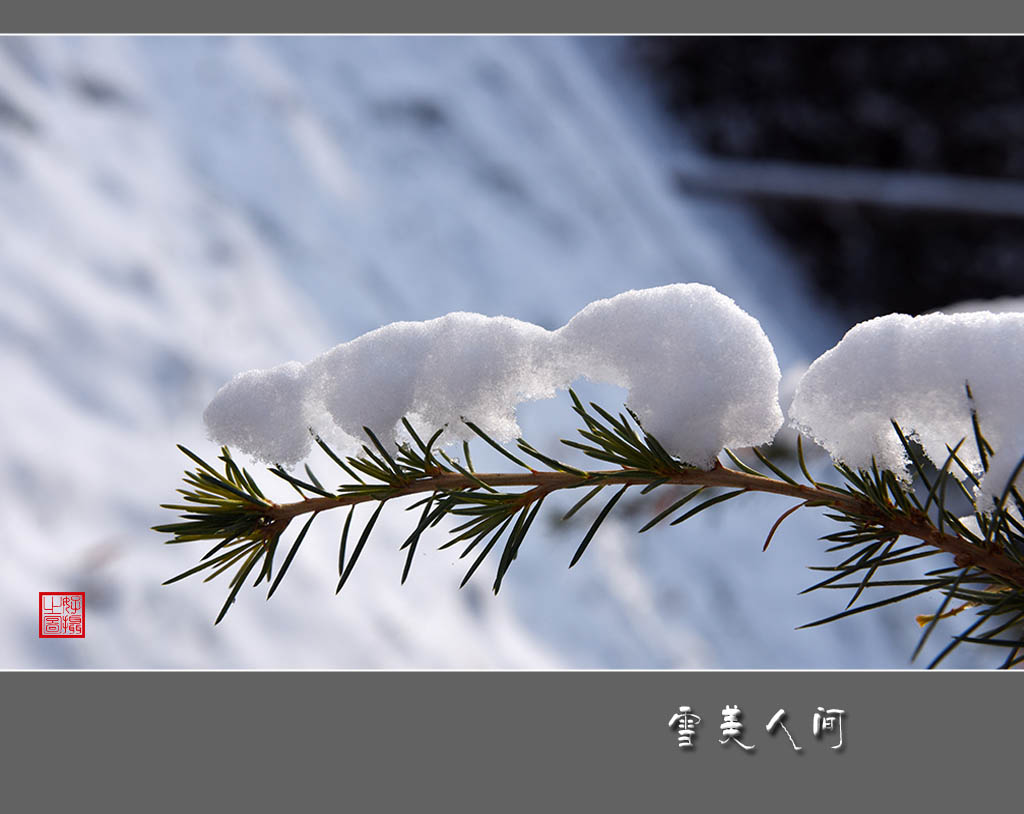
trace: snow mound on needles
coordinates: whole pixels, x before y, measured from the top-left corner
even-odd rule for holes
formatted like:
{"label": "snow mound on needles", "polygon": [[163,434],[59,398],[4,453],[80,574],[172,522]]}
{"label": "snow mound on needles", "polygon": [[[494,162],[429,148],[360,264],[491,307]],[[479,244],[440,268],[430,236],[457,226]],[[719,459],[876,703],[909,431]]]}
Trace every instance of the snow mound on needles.
{"label": "snow mound on needles", "polygon": [[580,376],[628,388],[630,408],[639,415],[645,429],[684,462],[708,468],[725,446],[752,446],[770,442],[784,421],[777,397],[781,375],[774,349],[757,320],[709,285],[689,284],[626,292],[615,297],[590,303],[559,330],[560,348],[568,382]]}
{"label": "snow mound on needles", "polygon": [[[966,466],[979,473],[983,470],[972,427],[972,409],[976,411],[982,433],[995,451],[981,485],[981,495],[1000,497],[1024,452],[1024,426],[1020,419],[1020,406],[1024,401],[1024,357],[1017,351],[1024,346],[1024,313],[973,312],[953,314],[934,313],[916,317],[895,313],[861,323],[850,330],[836,346],[814,361],[799,384],[789,413],[795,427],[819,441],[836,459],[855,469],[870,468],[872,461],[907,478],[909,460],[891,422],[896,420],[905,434],[914,438],[937,468],[945,465],[950,449],[964,439],[957,453]],[[954,463],[950,470],[960,477],[961,469]]]}
{"label": "snow mound on needles", "polygon": [[580,377],[628,388],[628,405],[670,452],[693,465],[709,467],[724,446],[747,446],[770,442],[784,420],[778,402],[779,367],[773,348],[757,321],[712,287],[699,284],[677,284],[635,291],[591,303],[556,332],[516,319],[459,312],[428,321],[392,323],[330,350],[304,365],[297,362],[239,374],[219,391],[203,415],[212,438],[264,460],[293,465],[310,452],[310,429],[338,440],[350,450],[367,426],[384,441],[402,438],[402,416],[427,434],[446,426],[443,443],[472,438],[466,419],[502,443],[520,436],[514,409],[520,402],[550,397]]}

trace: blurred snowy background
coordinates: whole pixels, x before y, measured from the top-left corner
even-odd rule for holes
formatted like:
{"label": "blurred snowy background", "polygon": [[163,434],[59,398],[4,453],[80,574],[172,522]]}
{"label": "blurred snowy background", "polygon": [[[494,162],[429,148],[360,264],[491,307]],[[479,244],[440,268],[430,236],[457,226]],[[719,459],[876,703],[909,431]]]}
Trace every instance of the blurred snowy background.
{"label": "blurred snowy background", "polygon": [[[713,149],[707,104],[670,118],[633,42],[552,38],[10,38],[0,42],[0,372],[4,385],[0,463],[0,667],[358,667],[437,668],[905,667],[919,631],[913,614],[934,610],[930,599],[806,631],[794,627],[843,609],[847,596],[830,591],[798,596],[814,580],[829,522],[809,512],[789,518],[764,554],[764,534],[790,502],[757,495],[676,527],[635,535],[653,507],[636,505],[609,521],[577,567],[565,568],[590,518],[560,527],[549,507],[495,598],[486,572],[459,591],[466,562],[424,541],[404,588],[397,549],[415,518],[388,510],[343,595],[335,597],[338,518],[321,517],[273,601],[246,589],[221,625],[211,625],[227,590],[221,582],[159,583],[193,564],[200,552],[164,544],[149,526],[172,519],[158,504],[173,499],[185,461],[175,442],[212,456],[201,413],[220,385],[240,370],[302,360],[390,321],[429,319],[457,309],[508,315],[555,329],[588,302],[634,288],[689,281],[712,284],[761,321],[789,378],[839,339],[852,322],[842,304],[822,298],[820,278],[743,198],[679,191],[677,168],[702,166]],[[87,636],[80,641],[37,638],[38,591],[86,591]],[[575,427],[565,397],[520,408],[525,437],[549,452]],[[584,392],[616,407],[623,393],[588,386]],[[316,455],[310,461],[322,477],[331,471]],[[974,665],[967,653],[951,664]]]}

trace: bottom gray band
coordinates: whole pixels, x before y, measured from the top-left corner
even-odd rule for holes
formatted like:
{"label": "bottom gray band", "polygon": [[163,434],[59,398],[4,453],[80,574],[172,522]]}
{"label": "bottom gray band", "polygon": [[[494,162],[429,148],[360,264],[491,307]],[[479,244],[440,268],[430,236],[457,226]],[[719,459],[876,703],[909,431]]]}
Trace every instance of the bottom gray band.
{"label": "bottom gray band", "polygon": [[694,801],[719,802],[736,812],[746,805],[846,810],[911,789],[917,809],[939,802],[946,811],[960,799],[1011,799],[1020,763],[1022,677],[1019,673],[821,672],[343,673],[47,673],[2,673],[5,799],[35,801],[36,807],[103,801],[107,811],[149,800],[208,810],[213,801],[293,808],[296,804],[382,806],[445,804],[476,810],[549,808],[557,802],[606,810],[642,802],[682,809]]}

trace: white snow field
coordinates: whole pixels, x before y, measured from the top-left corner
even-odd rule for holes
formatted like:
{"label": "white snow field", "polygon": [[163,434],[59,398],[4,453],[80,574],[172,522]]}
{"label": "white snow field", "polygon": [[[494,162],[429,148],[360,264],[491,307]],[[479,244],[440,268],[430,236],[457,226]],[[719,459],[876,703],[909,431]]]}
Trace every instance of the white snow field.
{"label": "white snow field", "polygon": [[[159,503],[174,502],[186,460],[174,446],[179,441],[209,459],[217,454],[202,425],[204,407],[237,372],[305,360],[391,322],[431,320],[458,310],[525,321],[553,332],[588,303],[629,290],[692,282],[711,285],[760,322],[786,372],[835,344],[844,329],[814,303],[787,262],[738,208],[678,197],[662,161],[664,133],[626,69],[609,63],[612,45],[555,38],[13,38],[0,41],[0,366],[5,396],[1,401],[0,667],[298,668],[905,667],[918,633],[913,614],[935,610],[929,599],[802,632],[794,627],[842,609],[848,597],[835,591],[796,595],[816,579],[804,566],[828,561],[817,538],[831,523],[812,512],[788,518],[766,554],[759,549],[773,520],[792,503],[760,494],[703,514],[685,525],[635,534],[658,505],[622,502],[575,569],[565,568],[594,513],[562,526],[556,505],[541,514],[497,598],[489,592],[488,566],[461,591],[457,587],[468,564],[424,538],[406,586],[398,584],[403,558],[397,550],[415,517],[389,505],[347,587],[335,597],[339,518],[320,516],[275,597],[246,588],[221,625],[212,624],[227,591],[223,581],[160,583],[194,564],[202,553],[188,545],[168,546],[148,527],[174,519]],[[86,638],[43,640],[37,636],[38,591],[86,591]],[[554,453],[575,428],[565,394],[521,405],[515,419],[530,442]],[[580,394],[618,409],[627,391],[583,382]],[[324,455],[309,460],[321,478],[335,477]]]}

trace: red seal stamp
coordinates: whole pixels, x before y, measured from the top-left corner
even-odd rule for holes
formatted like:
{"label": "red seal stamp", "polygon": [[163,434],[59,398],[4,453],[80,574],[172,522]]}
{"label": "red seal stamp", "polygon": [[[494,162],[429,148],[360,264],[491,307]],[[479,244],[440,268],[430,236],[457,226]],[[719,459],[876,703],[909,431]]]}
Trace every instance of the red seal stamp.
{"label": "red seal stamp", "polygon": [[85,638],[84,592],[39,592],[39,638]]}

